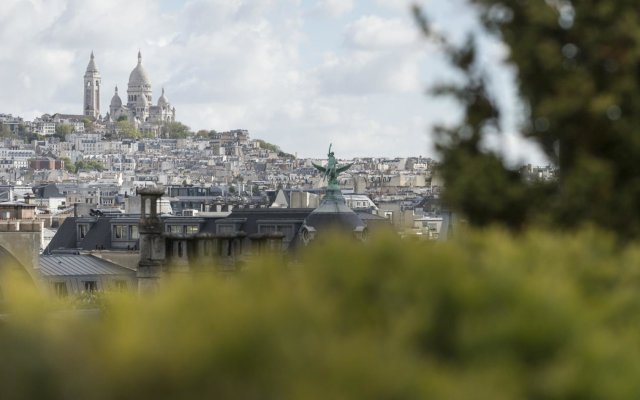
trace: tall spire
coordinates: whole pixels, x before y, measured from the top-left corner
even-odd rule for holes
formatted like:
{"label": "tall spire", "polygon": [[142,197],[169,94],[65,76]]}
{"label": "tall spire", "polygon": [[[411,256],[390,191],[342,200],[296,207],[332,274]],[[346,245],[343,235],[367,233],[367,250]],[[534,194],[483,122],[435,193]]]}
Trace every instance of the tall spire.
{"label": "tall spire", "polygon": [[116,84],[115,89],[115,94],[118,94],[118,88]]}
{"label": "tall spire", "polygon": [[141,52],[139,49],[138,54],[138,64],[141,64],[142,56],[141,57]]}
{"label": "tall spire", "polygon": [[92,51],[90,56],[90,60],[86,71],[89,72],[98,72],[95,62],[94,52]]}

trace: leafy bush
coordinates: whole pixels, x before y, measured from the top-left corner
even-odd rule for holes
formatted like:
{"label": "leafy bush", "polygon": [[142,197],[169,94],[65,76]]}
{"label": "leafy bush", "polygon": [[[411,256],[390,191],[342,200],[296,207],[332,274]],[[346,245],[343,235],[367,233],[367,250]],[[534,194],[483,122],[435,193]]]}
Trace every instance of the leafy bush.
{"label": "leafy bush", "polygon": [[384,238],[359,247],[349,240],[336,241],[305,249],[296,265],[285,267],[279,259],[258,259],[234,276],[191,275],[166,282],[156,295],[137,298],[111,294],[100,316],[82,311],[52,312],[47,302],[22,290],[5,291],[8,313],[0,322],[0,399],[56,398],[155,398],[277,399],[378,398],[493,399],[536,398],[627,399],[640,395],[638,336],[640,329],[640,252],[636,246],[621,247],[610,237],[587,230],[573,236],[532,232],[517,239],[500,231],[491,230],[465,234],[448,243],[428,244]]}

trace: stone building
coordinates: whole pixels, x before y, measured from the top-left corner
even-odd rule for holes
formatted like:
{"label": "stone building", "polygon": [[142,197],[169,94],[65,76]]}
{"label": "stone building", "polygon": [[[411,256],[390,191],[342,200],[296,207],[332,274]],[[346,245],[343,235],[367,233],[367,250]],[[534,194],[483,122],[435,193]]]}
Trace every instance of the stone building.
{"label": "stone building", "polygon": [[[156,105],[153,105],[153,92],[150,79],[142,63],[142,55],[138,51],[138,62],[130,74],[127,89],[126,103],[121,100],[117,85],[110,103],[108,112],[103,119],[104,122],[114,122],[122,117],[126,117],[128,121],[134,123],[139,130],[153,130],[162,124],[175,121],[176,110],[171,104],[165,94],[164,87],[161,95],[158,99]],[[100,95],[101,77],[96,65],[95,57],[92,51],[84,78],[85,91],[83,115],[99,120],[101,116],[100,103]]]}
{"label": "stone building", "polygon": [[46,254],[59,254],[71,251],[100,254],[101,258],[117,264],[135,269],[137,286],[140,292],[153,292],[165,276],[182,273],[224,273],[237,270],[249,258],[272,252],[279,253],[292,252],[334,229],[352,233],[357,239],[365,239],[369,228],[377,227],[388,223],[387,219],[365,212],[357,213],[347,207],[344,199],[340,193],[329,191],[318,208],[249,208],[235,209],[228,215],[209,216],[205,213],[191,216],[178,216],[162,214],[160,210],[160,200],[165,193],[163,187],[145,187],[137,190],[140,203],[139,214],[108,216],[70,217],[66,219],[44,252]]}
{"label": "stone building", "polygon": [[100,95],[101,77],[96,65],[93,52],[92,51],[90,58],[84,77],[84,98],[83,115],[89,117],[96,119],[100,116]]}

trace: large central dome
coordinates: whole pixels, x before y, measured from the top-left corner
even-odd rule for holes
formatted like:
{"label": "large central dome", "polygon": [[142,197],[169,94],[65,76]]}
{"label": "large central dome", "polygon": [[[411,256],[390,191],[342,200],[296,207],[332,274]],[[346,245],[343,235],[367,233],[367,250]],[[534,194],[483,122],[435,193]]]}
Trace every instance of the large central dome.
{"label": "large central dome", "polygon": [[141,62],[141,54],[139,51],[138,56],[138,63],[136,67],[132,71],[129,78],[129,84],[128,82],[129,87],[142,87],[146,86],[150,87],[151,85],[150,81],[144,68]]}

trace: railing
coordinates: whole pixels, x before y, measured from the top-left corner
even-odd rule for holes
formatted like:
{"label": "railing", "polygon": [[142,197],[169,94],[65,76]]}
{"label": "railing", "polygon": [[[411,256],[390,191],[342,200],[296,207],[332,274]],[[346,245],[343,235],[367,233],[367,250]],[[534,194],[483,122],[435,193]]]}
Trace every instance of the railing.
{"label": "railing", "polygon": [[43,229],[43,221],[29,220],[0,220],[0,232],[41,232]]}

